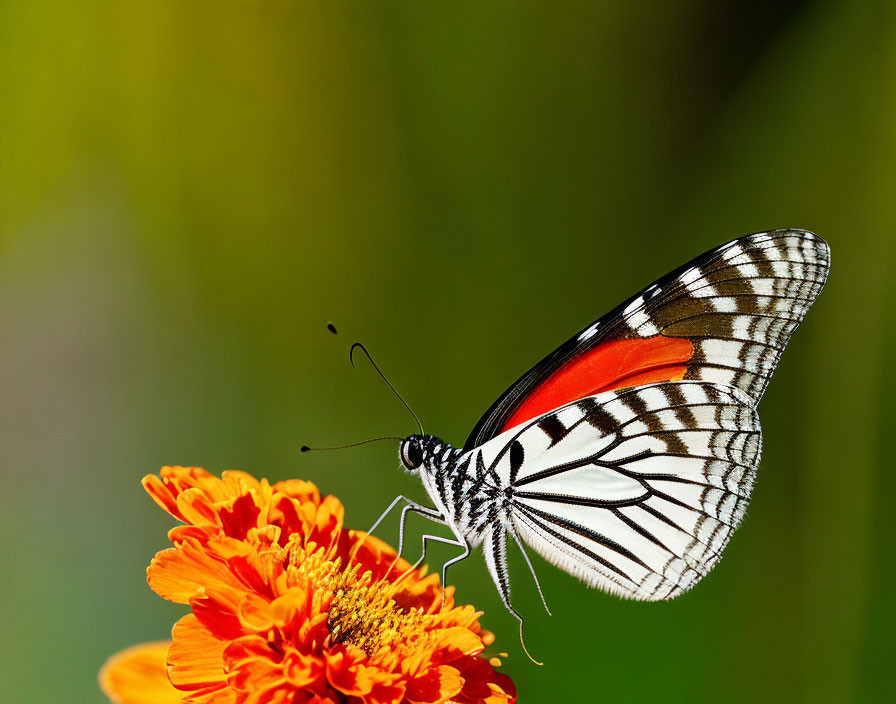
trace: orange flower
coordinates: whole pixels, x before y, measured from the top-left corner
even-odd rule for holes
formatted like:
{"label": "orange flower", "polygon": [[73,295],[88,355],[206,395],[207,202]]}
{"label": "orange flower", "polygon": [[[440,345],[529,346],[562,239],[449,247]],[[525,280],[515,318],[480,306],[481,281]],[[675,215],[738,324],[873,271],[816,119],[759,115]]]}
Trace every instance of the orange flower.
{"label": "orange flower", "polygon": [[142,481],[150,496],[166,511],[184,523],[168,532],[174,547],[158,552],[147,570],[149,586],[167,600],[190,605],[192,612],[175,623],[170,644],[140,645],[111,658],[99,675],[104,692],[117,704],[164,704],[189,701],[199,704],[381,704],[405,702],[409,704],[502,704],[515,702],[515,688],[508,676],[498,673],[481,654],[494,638],[481,628],[473,606],[454,606],[452,587],[447,587],[444,602],[439,577],[414,569],[381,540],[343,527],[344,508],[334,496],[321,497],[314,484],[296,480],[271,484],[240,472],[225,472],[220,479],[198,468],[164,467],[158,477],[151,475]]}

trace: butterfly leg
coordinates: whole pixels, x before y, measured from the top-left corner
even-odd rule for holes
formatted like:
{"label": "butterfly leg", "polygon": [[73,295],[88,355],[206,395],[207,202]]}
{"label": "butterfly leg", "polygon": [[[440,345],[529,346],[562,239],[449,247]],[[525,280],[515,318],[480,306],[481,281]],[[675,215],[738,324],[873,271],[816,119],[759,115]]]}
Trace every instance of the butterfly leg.
{"label": "butterfly leg", "polygon": [[373,524],[367,532],[367,534],[372,534],[379,525],[393,509],[398,503],[403,502],[413,504],[414,502],[402,495],[397,495],[385,510]]}
{"label": "butterfly leg", "polygon": [[[469,548],[463,540],[459,539],[451,539],[428,534],[422,535],[422,553],[419,559],[412,565],[416,569],[424,562],[426,554],[428,542],[436,542],[449,545],[461,547],[465,547],[465,552],[461,557],[466,557],[469,553]],[[452,558],[445,566],[458,560],[456,558]],[[443,568],[443,577],[444,575],[444,566]]]}
{"label": "butterfly leg", "polygon": [[488,570],[496,586],[502,601],[509,612],[519,621],[521,645],[528,658],[538,665],[543,664],[533,658],[526,648],[523,637],[523,629],[524,619],[512,606],[510,602],[510,588],[506,560],[506,530],[503,524],[496,521],[487,533],[483,542],[483,552]]}
{"label": "butterfly leg", "polygon": [[402,511],[401,532],[402,534],[407,510],[413,510],[429,518],[438,522],[443,522],[441,515],[433,509],[424,506],[402,495],[397,495],[389,505],[367,532],[367,534],[372,534],[380,524],[394,508],[398,504],[403,501],[406,505]]}
{"label": "butterfly leg", "polygon": [[425,559],[428,541],[435,542],[464,548],[464,552],[460,555],[449,560],[443,565],[441,577],[443,604],[445,599],[446,573],[449,566],[466,558],[470,553],[470,546],[464,539],[456,536],[454,539],[444,538],[440,536],[426,534],[422,536],[422,554],[413,567],[415,569],[421,565]]}
{"label": "butterfly leg", "polygon": [[464,551],[463,553],[449,560],[443,564],[441,576],[442,588],[442,600],[444,605],[446,596],[445,589],[447,585],[446,579],[448,567],[463,560],[469,556],[471,551],[469,543],[461,537],[457,544],[462,544]]}
{"label": "butterfly leg", "polygon": [[396,560],[401,557],[403,551],[405,526],[407,514],[412,511],[421,515],[435,522],[443,523],[444,519],[439,512],[407,500],[408,502],[403,508],[401,513],[399,531],[399,537]]}
{"label": "butterfly leg", "polygon": [[417,503],[410,499],[402,495],[398,495],[374,523],[367,532],[368,536],[373,532],[393,509],[397,505],[403,501],[405,505],[402,510],[399,528],[399,539],[397,553],[388,571],[390,572],[400,558],[403,550],[405,525],[408,512],[413,511],[422,515],[427,518],[436,522],[445,522],[440,514],[434,510]]}

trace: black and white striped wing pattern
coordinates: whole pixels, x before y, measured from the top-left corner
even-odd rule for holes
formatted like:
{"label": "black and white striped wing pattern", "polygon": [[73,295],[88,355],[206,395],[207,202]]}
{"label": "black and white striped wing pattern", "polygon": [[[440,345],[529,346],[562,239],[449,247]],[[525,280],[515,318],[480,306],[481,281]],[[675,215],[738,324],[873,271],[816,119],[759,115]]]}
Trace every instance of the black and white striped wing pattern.
{"label": "black and white striped wing pattern", "polygon": [[[829,248],[823,239],[806,230],[782,229],[748,235],[708,251],[656,281],[578,333],[537,364],[506,390],[477,423],[464,445],[467,450],[482,444],[524,421],[579,398],[610,389],[668,380],[705,380],[731,385],[743,391],[754,405],[759,403],[784,348],[825,284],[830,262]],[[564,396],[555,390],[565,384]]]}
{"label": "black and white striped wing pattern", "polygon": [[695,348],[685,378],[708,380],[735,386],[747,394],[754,404],[758,404],[786,345],[824,285],[829,267],[829,249],[825,241],[810,232],[798,230],[780,230],[755,234],[723,245],[702,261],[687,267],[670,282],[665,292],[658,287],[648,289],[627,305],[631,312],[623,312],[622,323],[639,337],[661,336],[689,339]]}
{"label": "black and white striped wing pattern", "polygon": [[671,599],[689,589],[713,568],[747,508],[760,452],[760,425],[750,397],[735,387],[700,381],[667,382],[607,392],[579,400],[504,433],[476,450],[504,492],[503,521],[495,522],[482,540],[487,565],[509,608],[509,588],[504,557],[505,531],[522,540],[547,560],[591,585],[624,597],[645,600]]}

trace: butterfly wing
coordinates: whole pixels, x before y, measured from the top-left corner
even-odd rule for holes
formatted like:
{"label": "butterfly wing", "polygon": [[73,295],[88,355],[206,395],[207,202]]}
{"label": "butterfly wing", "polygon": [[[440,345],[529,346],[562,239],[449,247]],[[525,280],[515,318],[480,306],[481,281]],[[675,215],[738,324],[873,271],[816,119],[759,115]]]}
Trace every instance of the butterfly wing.
{"label": "butterfly wing", "polygon": [[664,381],[703,380],[731,385],[742,391],[754,406],[758,403],[785,346],[823,286],[829,266],[829,249],[823,239],[805,230],[784,229],[750,235],[713,249],[658,280],[574,336],[515,382],[480,419],[465,443],[465,449],[473,448],[522,423],[575,400],[604,391]]}
{"label": "butterfly wing", "polygon": [[483,543],[487,565],[509,609],[509,588],[504,557],[504,531],[511,532],[550,562],[591,585],[623,597],[645,600],[671,599],[690,588],[713,568],[747,508],[760,452],[760,425],[752,400],[735,387],[697,381],[662,383],[612,391],[581,399],[505,433],[476,450],[504,494],[505,521],[492,527]]}

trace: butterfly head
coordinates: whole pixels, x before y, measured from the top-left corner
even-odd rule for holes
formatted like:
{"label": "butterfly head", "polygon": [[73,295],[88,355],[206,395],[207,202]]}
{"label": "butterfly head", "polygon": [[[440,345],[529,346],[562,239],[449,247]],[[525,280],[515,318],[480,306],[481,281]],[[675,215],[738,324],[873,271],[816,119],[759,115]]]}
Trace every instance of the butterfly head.
{"label": "butterfly head", "polygon": [[425,460],[426,456],[426,442],[427,436],[419,435],[411,435],[402,441],[399,450],[399,456],[402,464],[407,471],[413,474],[418,472]]}
{"label": "butterfly head", "polygon": [[443,440],[431,435],[412,435],[402,440],[399,450],[399,456],[404,469],[413,474],[417,474],[424,465],[431,464],[446,450],[450,450],[449,446]]}

